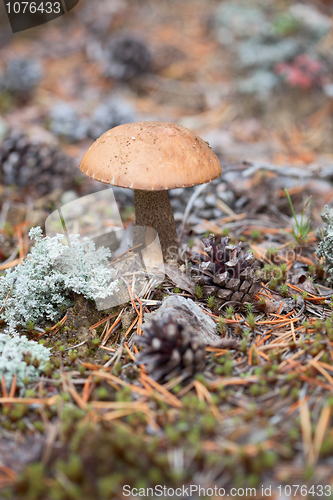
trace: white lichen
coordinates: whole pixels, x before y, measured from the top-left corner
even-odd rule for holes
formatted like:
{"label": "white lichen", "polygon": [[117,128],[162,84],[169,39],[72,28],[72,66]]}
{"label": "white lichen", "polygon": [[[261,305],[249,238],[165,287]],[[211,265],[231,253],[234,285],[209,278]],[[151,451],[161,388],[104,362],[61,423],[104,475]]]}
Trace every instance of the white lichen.
{"label": "white lichen", "polygon": [[36,242],[23,262],[12,270],[7,270],[6,275],[0,278],[0,316],[7,324],[6,334],[17,335],[17,325],[25,325],[29,320],[37,323],[44,319],[55,321],[59,319],[62,311],[72,304],[70,296],[71,291],[81,295],[88,299],[99,300],[104,299],[113,294],[117,289],[117,283],[114,279],[115,271],[109,264],[108,259],[111,253],[109,249],[102,247],[96,249],[94,241],[86,237],[81,240],[79,235],[69,235],[70,247],[62,243],[64,236],[59,234],[53,237],[43,237],[41,227],[30,229],[29,237]]}
{"label": "white lichen", "polygon": [[30,341],[24,336],[11,338],[8,334],[0,334],[0,379],[4,377],[7,389],[11,386],[14,374],[17,375],[16,383],[18,387],[23,387],[26,380],[32,381],[43,372],[50,357],[50,350],[42,345],[34,341]]}

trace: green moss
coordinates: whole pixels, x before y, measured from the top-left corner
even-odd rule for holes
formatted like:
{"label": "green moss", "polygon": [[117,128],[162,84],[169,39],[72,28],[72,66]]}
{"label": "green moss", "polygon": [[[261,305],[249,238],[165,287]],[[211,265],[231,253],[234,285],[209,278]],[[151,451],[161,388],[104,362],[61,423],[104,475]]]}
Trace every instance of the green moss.
{"label": "green moss", "polygon": [[227,331],[227,326],[225,320],[222,316],[219,317],[218,326],[219,330],[222,335],[225,335]]}
{"label": "green moss", "polygon": [[272,277],[269,282],[269,285],[268,285],[271,290],[275,291],[277,288],[278,284],[278,280],[274,277]]}
{"label": "green moss", "polygon": [[233,307],[232,306],[228,306],[225,311],[226,317],[228,319],[232,319],[233,316],[235,312]]}
{"label": "green moss", "polygon": [[256,326],[256,319],[253,313],[249,313],[246,318],[246,322],[247,322],[252,331],[254,331]]}
{"label": "green moss", "polygon": [[255,240],[259,239],[261,234],[260,231],[256,230],[252,230],[251,234],[250,238],[251,236],[251,239]]}
{"label": "green moss", "polygon": [[224,376],[225,370],[224,372],[224,367],[220,365],[221,366],[216,366],[214,370],[216,375],[222,376],[223,374]]}
{"label": "green moss", "polygon": [[38,432],[43,433],[45,432],[45,426],[43,422],[39,421],[35,421],[33,425],[34,425],[35,428]]}
{"label": "green moss", "polygon": [[225,373],[227,376],[231,376],[233,368],[233,362],[230,360],[226,360],[224,365],[224,369]]}
{"label": "green moss", "polygon": [[67,476],[69,480],[74,482],[81,483],[84,478],[84,470],[82,460],[80,456],[76,454],[72,453],[69,458],[67,462],[60,460],[56,463],[56,468],[60,470]]}
{"label": "green moss", "polygon": [[213,310],[215,308],[216,304],[215,297],[213,296],[209,296],[207,299],[207,305],[209,309]]}
{"label": "green moss", "polygon": [[101,498],[101,500],[107,500],[113,496],[119,489],[119,485],[124,482],[124,475],[120,473],[116,473],[116,474],[98,479],[97,484],[98,491]]}
{"label": "green moss", "polygon": [[246,303],[243,308],[245,313],[249,314],[253,312],[254,307],[252,303]]}
{"label": "green moss", "polygon": [[42,463],[38,462],[31,465],[27,466],[21,475],[16,483],[15,487],[16,493],[25,496],[22,498],[26,498],[30,500],[38,500],[45,491],[44,476],[44,467]]}

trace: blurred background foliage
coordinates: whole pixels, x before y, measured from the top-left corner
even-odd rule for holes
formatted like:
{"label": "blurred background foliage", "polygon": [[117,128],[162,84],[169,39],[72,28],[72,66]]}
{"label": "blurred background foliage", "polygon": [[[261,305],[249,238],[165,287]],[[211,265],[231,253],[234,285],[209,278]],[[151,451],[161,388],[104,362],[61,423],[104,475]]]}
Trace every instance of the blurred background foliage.
{"label": "blurred background foliage", "polygon": [[[282,132],[296,124],[311,149],[330,152],[332,132],[333,62],[332,5],[328,2],[300,2],[269,0],[205,1],[204,5],[196,1],[158,1],[93,0],[88,2],[81,0],[80,4],[68,14],[48,24],[16,34],[10,32],[3,6],[0,15],[2,22],[0,40],[0,110],[5,124],[28,129],[31,124],[43,137],[75,144],[94,139],[113,126],[141,119],[159,119],[179,122],[193,129],[226,129],[250,118],[252,123],[244,124],[251,136],[265,132],[259,125]],[[321,130],[313,135],[314,128]]]}
{"label": "blurred background foliage", "polygon": [[[15,34],[11,32],[2,3],[0,9],[0,187],[9,186],[18,192],[16,202],[25,202],[27,196],[35,197],[49,195],[48,204],[53,207],[64,199],[53,194],[56,189],[71,193],[65,195],[65,200],[103,188],[100,183],[82,178],[77,167],[84,153],[96,138],[109,129],[123,123],[152,119],[179,123],[193,130],[207,140],[224,165],[244,161],[270,162],[288,168],[292,165],[308,167],[332,165],[333,109],[333,5],[328,1],[250,0],[204,0],[160,0],[82,0],[71,12],[47,24]],[[230,204],[242,196],[238,179],[232,189],[220,187],[230,193],[223,200]],[[173,208],[182,213],[187,196],[179,192]],[[217,217],[216,200],[207,207],[206,218]],[[132,194],[118,192],[127,207]],[[0,190],[0,203],[9,196],[7,188]],[[45,212],[31,220],[35,223],[45,218]]]}

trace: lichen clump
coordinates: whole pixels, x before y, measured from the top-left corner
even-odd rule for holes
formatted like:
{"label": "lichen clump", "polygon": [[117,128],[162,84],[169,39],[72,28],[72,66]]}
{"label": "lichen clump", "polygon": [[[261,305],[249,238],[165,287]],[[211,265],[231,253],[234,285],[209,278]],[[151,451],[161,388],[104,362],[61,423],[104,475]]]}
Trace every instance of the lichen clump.
{"label": "lichen clump", "polygon": [[321,215],[323,222],[323,229],[322,231],[324,236],[322,240],[318,245],[316,252],[317,257],[321,258],[324,257],[326,261],[326,269],[329,275],[327,279],[330,284],[333,284],[333,209],[325,205],[324,211]]}
{"label": "lichen clump", "polygon": [[83,295],[86,299],[103,300],[117,291],[117,281],[115,281],[115,270],[109,265],[108,258],[111,254],[109,249],[102,247],[96,249],[94,241],[86,237],[80,241],[80,235],[69,235],[70,247],[62,243],[64,238],[62,234],[44,238],[40,227],[30,229],[29,236],[35,243],[23,263],[8,271],[5,276],[0,278],[0,318],[4,320],[8,326],[5,332],[17,336],[17,325],[25,325],[28,321],[38,323],[43,319],[54,321],[60,319],[61,309],[66,309],[72,305],[71,292]]}
{"label": "lichen clump", "polygon": [[13,377],[16,373],[17,377],[17,386],[22,387],[26,380],[33,381],[44,369],[50,357],[50,350],[35,341],[30,341],[24,336],[11,338],[8,334],[0,334],[0,379],[4,376],[7,388],[11,385]]}

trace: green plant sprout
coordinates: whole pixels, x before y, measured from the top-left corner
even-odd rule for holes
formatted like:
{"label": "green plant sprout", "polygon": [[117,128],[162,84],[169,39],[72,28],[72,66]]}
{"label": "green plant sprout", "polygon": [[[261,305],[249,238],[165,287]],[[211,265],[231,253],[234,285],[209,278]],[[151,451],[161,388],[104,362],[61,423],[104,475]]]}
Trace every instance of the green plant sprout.
{"label": "green plant sprout", "polygon": [[310,226],[310,217],[305,221],[303,221],[305,210],[311,199],[311,195],[306,203],[303,209],[300,223],[298,222],[292,202],[289,194],[286,188],[285,189],[286,193],[297,228],[297,233],[293,228],[292,233],[297,244],[300,246],[304,245],[307,241],[310,233],[314,228]]}
{"label": "green plant sprout", "polygon": [[253,304],[249,303],[246,303],[244,306],[244,311],[247,313],[252,313],[253,311]]}
{"label": "green plant sprout", "polygon": [[209,309],[214,309],[215,305],[216,305],[215,300],[216,299],[212,296],[209,296],[207,300],[207,305]]}
{"label": "green plant sprout", "polygon": [[232,306],[228,306],[225,311],[226,317],[228,319],[232,319],[232,317],[234,313],[235,312],[233,307]]}

